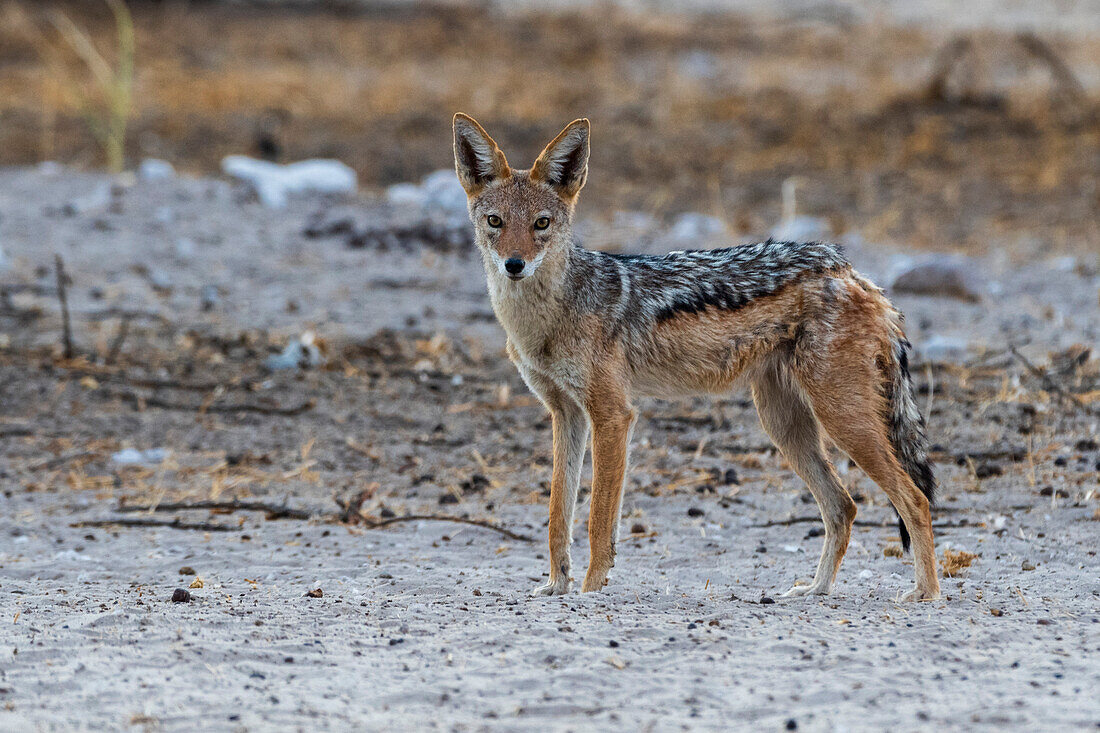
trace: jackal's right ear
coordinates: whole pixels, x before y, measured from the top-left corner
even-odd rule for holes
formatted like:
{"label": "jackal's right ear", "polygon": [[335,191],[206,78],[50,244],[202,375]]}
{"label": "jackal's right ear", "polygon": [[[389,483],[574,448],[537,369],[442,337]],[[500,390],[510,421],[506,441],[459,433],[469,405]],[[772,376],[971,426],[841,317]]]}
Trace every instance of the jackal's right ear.
{"label": "jackal's right ear", "polygon": [[455,165],[458,178],[469,198],[478,195],[491,181],[511,177],[511,170],[503,153],[494,141],[474,119],[462,113],[456,113],[453,120]]}

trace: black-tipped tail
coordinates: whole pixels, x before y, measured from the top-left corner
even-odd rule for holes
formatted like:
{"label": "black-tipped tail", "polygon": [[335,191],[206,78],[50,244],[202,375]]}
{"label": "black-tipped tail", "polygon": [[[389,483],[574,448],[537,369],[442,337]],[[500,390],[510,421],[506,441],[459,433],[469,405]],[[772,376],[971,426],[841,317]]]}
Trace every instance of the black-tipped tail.
{"label": "black-tipped tail", "polygon": [[[933,504],[936,485],[935,478],[927,455],[924,419],[916,405],[908,363],[909,342],[903,338],[895,340],[893,372],[886,380],[889,406],[888,422],[889,438],[898,459],[918,489],[927,497],[929,504]],[[907,528],[899,515],[898,521],[902,544],[905,551],[910,550],[911,538]]]}

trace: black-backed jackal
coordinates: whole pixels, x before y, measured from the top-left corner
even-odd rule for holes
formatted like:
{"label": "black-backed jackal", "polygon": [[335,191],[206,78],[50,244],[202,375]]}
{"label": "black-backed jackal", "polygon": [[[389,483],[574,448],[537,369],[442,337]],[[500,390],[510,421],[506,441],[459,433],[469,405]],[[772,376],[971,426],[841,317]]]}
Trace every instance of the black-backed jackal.
{"label": "black-backed jackal", "polygon": [[749,383],[764,428],[814,494],[826,529],[823,551],[812,583],[793,587],[786,595],[827,594],[845,553],[857,508],[827,458],[822,441],[824,432],[885,491],[897,511],[904,546],[914,548],[916,584],[906,600],[934,599],[939,595],[930,512],[935,482],[926,456],[923,420],[914,402],[901,317],[878,288],[854,270],[835,246],[817,243],[767,242],[715,250],[675,252],[660,256],[627,256],[588,251],[574,243],[571,228],[575,203],[587,177],[590,125],[585,118],[569,124],[540,154],[529,171],[512,169],[498,146],[474,119],[458,113],[453,122],[456,171],[466,193],[495,313],[507,335],[507,352],[524,379],[552,414],[553,458],[549,521],[550,579],[535,594],[556,595],[570,590],[572,525],[583,459],[591,430],[593,477],[589,523],[590,561],[581,590],[594,592],[605,585],[615,557],[629,441],[636,418],[634,397],[726,392],[740,381]]}

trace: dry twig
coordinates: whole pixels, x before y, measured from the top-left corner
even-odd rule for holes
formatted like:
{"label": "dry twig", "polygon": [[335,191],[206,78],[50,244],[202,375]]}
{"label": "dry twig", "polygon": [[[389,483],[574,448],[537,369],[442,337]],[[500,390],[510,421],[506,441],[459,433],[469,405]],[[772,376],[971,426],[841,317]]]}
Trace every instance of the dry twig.
{"label": "dry twig", "polygon": [[62,322],[63,354],[65,359],[72,359],[74,355],[74,350],[72,338],[70,316],[67,297],[67,277],[62,259],[59,254],[55,254],[55,264],[57,287],[57,292],[61,309]]}
{"label": "dry twig", "polygon": [[1077,397],[1064,389],[1043,369],[1036,366],[1029,360],[1014,346],[1010,346],[1009,349],[1012,355],[1033,375],[1042,381],[1046,390],[1069,402],[1086,413],[1090,412],[1089,408]]}
{"label": "dry twig", "polygon": [[261,501],[239,500],[223,501],[201,500],[192,502],[163,503],[154,505],[146,505],[126,504],[118,506],[116,511],[126,513],[165,511],[209,510],[242,511],[263,511],[267,513],[266,518],[270,520],[285,518],[307,520],[312,518],[313,514],[305,510],[295,509],[288,506]]}
{"label": "dry twig", "polygon": [[511,539],[526,542],[533,542],[532,538],[514,532],[508,529],[487,521],[445,515],[427,514],[414,514],[394,517],[375,521],[364,518],[359,520],[370,528],[380,528],[395,523],[411,521],[441,521],[467,524],[482,527],[499,533]]}
{"label": "dry twig", "polygon": [[132,527],[164,527],[176,529],[216,532],[232,532],[239,531],[240,527],[214,523],[193,522],[185,522],[177,518],[170,520],[166,520],[151,518],[115,518],[113,519],[81,521],[69,524],[73,528],[90,527],[109,527],[113,526]]}

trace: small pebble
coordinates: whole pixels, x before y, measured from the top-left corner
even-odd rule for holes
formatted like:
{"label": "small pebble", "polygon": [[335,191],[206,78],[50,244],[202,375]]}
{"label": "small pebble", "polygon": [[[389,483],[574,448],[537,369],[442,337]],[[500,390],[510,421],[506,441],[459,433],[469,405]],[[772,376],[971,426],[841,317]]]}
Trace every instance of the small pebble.
{"label": "small pebble", "polygon": [[315,598],[319,598],[323,597],[323,590],[320,588],[316,588],[305,593],[303,597]]}
{"label": "small pebble", "polygon": [[188,590],[177,588],[172,594],[171,601],[175,603],[186,603],[191,601],[192,597]]}
{"label": "small pebble", "polygon": [[178,573],[181,575],[193,576],[196,575],[196,571],[192,567],[188,566],[184,566],[179,569]]}
{"label": "small pebble", "polygon": [[705,512],[701,508],[695,507],[689,507],[686,514],[690,517],[699,517],[704,516]]}

